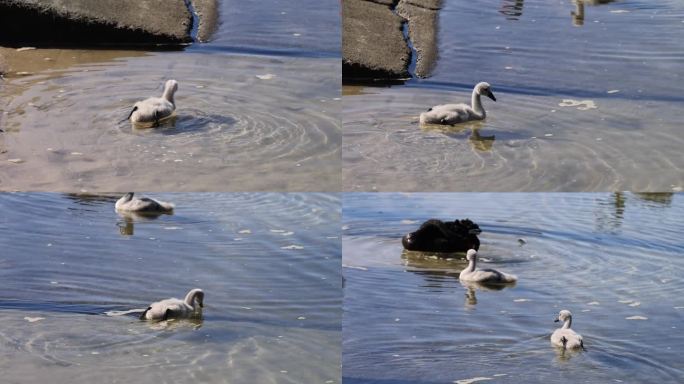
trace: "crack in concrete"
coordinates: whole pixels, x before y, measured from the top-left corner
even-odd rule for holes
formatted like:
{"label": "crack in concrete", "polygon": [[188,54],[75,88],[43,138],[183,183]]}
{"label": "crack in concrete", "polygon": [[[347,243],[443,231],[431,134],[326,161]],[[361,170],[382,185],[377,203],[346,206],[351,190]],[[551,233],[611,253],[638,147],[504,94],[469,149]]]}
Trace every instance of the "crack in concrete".
{"label": "crack in concrete", "polygon": [[200,22],[200,18],[195,9],[192,0],[184,0],[186,6],[192,18],[191,23],[189,27],[189,34],[194,43],[198,41],[198,35]]}

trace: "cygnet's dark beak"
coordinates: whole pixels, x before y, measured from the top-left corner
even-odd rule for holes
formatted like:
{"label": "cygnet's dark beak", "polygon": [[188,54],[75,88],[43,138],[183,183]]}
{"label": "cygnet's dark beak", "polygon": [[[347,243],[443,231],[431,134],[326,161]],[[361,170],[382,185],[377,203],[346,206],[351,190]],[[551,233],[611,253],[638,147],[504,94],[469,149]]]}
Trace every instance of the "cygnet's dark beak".
{"label": "cygnet's dark beak", "polygon": [[488,97],[494,101],[496,101],[496,99],[492,92],[488,89],[485,94]]}
{"label": "cygnet's dark beak", "polygon": [[559,319],[557,318],[553,321],[555,322],[559,322]]}

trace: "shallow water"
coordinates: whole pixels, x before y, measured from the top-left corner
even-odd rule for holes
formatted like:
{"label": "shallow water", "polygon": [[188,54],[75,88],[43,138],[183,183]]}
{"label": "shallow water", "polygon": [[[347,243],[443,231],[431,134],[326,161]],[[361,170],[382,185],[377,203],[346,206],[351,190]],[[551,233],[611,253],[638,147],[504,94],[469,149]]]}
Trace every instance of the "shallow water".
{"label": "shallow water", "polygon": [[[175,214],[149,219],[120,217],[113,211],[114,196],[0,193],[0,249],[0,322],[0,366],[4,382],[46,382],[61,383],[84,382],[170,382],[339,383],[340,371],[341,306],[340,249],[340,196],[323,194],[161,194],[153,196],[176,203]],[[169,297],[182,297],[192,287],[201,287],[206,293],[203,321],[143,322],[136,319],[140,312],[124,314],[131,309],[144,309],[150,302]]]}
{"label": "shallow water", "polygon": [[[573,2],[522,2],[481,0],[467,3],[448,1],[440,12],[438,43],[439,58],[431,77],[409,81],[405,86],[378,88],[352,86],[344,88],[343,113],[344,136],[343,157],[343,187],[348,191],[585,191],[628,190],[653,191],[679,191],[684,185],[684,161],[679,150],[683,143],[678,116],[682,99],[680,90],[684,82],[684,49],[680,43],[683,38],[684,4],[676,2],[621,1],[598,5],[584,5],[584,25],[574,26],[571,12],[576,9]],[[440,129],[420,129],[417,119],[419,114],[433,105],[451,102],[469,102],[473,85],[480,81],[491,82],[497,103],[485,98],[483,103],[489,117],[482,123]],[[596,108],[585,108],[563,100],[592,102]],[[512,17],[511,6],[522,7],[522,15]]]}
{"label": "shallow water", "polygon": [[[0,190],[94,191],[145,190],[172,191],[337,191],[340,187],[340,156],[341,136],[339,124],[340,100],[339,27],[334,39],[330,30],[316,35],[313,29],[322,23],[339,25],[337,4],[324,10],[322,5],[299,9],[299,16],[289,13],[291,6],[274,1],[243,6],[238,13],[233,2],[221,2],[220,25],[211,42],[193,45],[182,51],[166,52],[38,49],[13,53],[10,63],[13,69],[0,87],[0,123],[5,131],[0,138]],[[177,119],[158,129],[136,130],[125,120],[134,101],[161,94],[163,82],[170,77],[180,81],[176,97]],[[242,27],[246,23],[262,26],[259,33]],[[313,20],[303,26],[302,19]]]}
{"label": "shallow water", "polygon": [[[682,242],[684,194],[480,194],[345,194],[343,204],[343,261],[345,281],[343,328],[343,378],[345,383],[448,383],[477,378],[488,378],[491,383],[638,382],[679,383],[684,375],[680,362],[684,339],[680,326],[684,319]],[[466,264],[462,254],[446,260],[418,252],[403,252],[400,238],[431,217],[446,219],[470,217],[482,227],[480,264],[518,275],[518,284],[498,291],[462,286],[457,277]],[[552,322],[562,308],[573,311],[573,328],[583,336],[587,352],[563,354],[549,343],[550,334],[559,324]],[[519,237],[527,242],[520,246]]]}

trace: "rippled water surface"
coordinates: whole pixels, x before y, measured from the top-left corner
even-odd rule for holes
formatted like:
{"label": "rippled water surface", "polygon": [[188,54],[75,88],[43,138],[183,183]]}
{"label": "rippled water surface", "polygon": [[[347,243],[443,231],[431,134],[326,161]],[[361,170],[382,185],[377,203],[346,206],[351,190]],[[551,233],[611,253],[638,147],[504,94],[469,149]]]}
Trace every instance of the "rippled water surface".
{"label": "rippled water surface", "polygon": [[[346,194],[343,203],[343,261],[345,281],[343,328],[343,377],[345,383],[463,383],[476,378],[495,383],[639,382],[680,383],[684,375],[680,362],[684,339],[681,329],[684,316],[684,269],[682,233],[684,229],[684,196],[679,194],[480,194]],[[455,254],[448,260],[424,253],[403,251],[400,238],[429,218],[453,219],[468,217],[482,227],[479,267],[495,268],[518,275],[518,284],[498,291],[460,284],[458,273],[467,265],[462,255]],[[558,324],[552,322],[562,308],[573,312],[573,328],[583,335],[587,352],[563,353],[550,344],[549,337]]]}
{"label": "rippled water surface", "polygon": [[[679,120],[684,71],[684,3],[677,1],[610,1],[575,3],[567,0],[558,2],[481,0],[469,2],[446,1],[439,15],[438,46],[439,58],[431,77],[388,88],[344,87],[343,123],[344,127],[343,188],[349,191],[383,190],[388,191],[604,191],[608,190],[679,191],[684,185],[684,161],[680,149],[684,143]],[[448,128],[421,128],[416,118],[420,113],[437,104],[469,101],[473,85],[481,80],[491,83],[498,102],[483,100],[488,116],[485,122]]]}
{"label": "rippled water surface", "polygon": [[[340,375],[341,301],[340,254],[340,200],[338,195],[302,194],[161,194],[153,196],[176,204],[175,214],[154,218],[120,217],[113,211],[114,196],[35,194],[0,194],[0,322],[0,369],[5,383],[45,382],[58,383],[88,382],[245,383],[338,383]],[[203,320],[153,323],[137,320],[138,312],[126,313],[160,299],[183,296],[192,287],[201,287],[206,293]]]}
{"label": "rippled water surface", "polygon": [[[255,191],[337,191],[340,187],[340,154],[341,136],[339,122],[340,100],[339,25],[338,3],[312,5],[295,9],[285,2],[273,1],[242,5],[229,1],[221,1],[219,28],[210,42],[191,46],[182,51],[169,52],[39,49],[11,53],[9,77],[0,83],[0,124],[5,133],[0,134],[0,190],[107,191],[138,189],[162,191]],[[163,81],[170,78],[178,80],[177,119],[157,129],[135,129],[125,120],[134,101],[161,94]]]}

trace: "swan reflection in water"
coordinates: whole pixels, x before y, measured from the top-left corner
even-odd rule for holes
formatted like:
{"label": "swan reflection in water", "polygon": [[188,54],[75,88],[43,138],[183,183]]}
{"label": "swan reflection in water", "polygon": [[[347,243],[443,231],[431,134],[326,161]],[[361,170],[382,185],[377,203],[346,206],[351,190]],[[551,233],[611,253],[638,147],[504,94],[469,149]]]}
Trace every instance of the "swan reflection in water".
{"label": "swan reflection in water", "polygon": [[485,123],[481,121],[475,121],[456,125],[449,125],[427,124],[422,125],[421,129],[428,132],[438,132],[450,137],[459,138],[459,136],[463,136],[469,132],[468,141],[472,149],[479,152],[488,152],[492,150],[496,135],[481,135],[481,128],[485,126]]}
{"label": "swan reflection in water", "polygon": [[585,13],[584,8],[585,4],[592,5],[592,6],[597,5],[607,4],[616,1],[614,0],[572,0],[575,5],[575,10],[571,12],[572,21],[574,26],[580,26],[584,25]]}
{"label": "swan reflection in water", "polygon": [[477,304],[476,290],[487,291],[498,291],[502,290],[506,288],[511,288],[515,287],[516,283],[514,282],[506,284],[489,284],[477,282],[470,282],[461,280],[461,285],[466,289],[465,296],[465,301],[464,306],[468,309],[473,309]]}
{"label": "swan reflection in water", "polygon": [[157,212],[145,212],[147,213],[138,212],[116,211],[121,220],[117,221],[117,226],[121,235],[126,236],[130,236],[134,235],[134,228],[136,222],[141,222],[152,221],[157,219],[163,215],[170,215],[173,213]]}
{"label": "swan reflection in water", "polygon": [[519,20],[523,13],[524,0],[503,0],[501,5],[499,9],[499,13],[503,14],[507,20]]}

